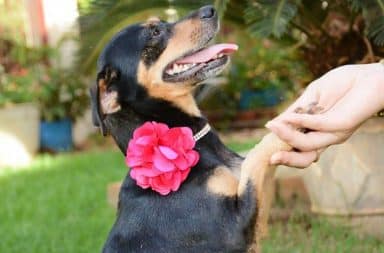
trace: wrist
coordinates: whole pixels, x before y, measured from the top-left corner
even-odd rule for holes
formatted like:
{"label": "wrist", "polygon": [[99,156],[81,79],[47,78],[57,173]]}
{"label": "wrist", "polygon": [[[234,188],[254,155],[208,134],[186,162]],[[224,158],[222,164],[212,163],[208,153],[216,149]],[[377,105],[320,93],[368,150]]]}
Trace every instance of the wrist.
{"label": "wrist", "polygon": [[[384,78],[382,78],[382,80],[379,85],[382,88],[379,88],[379,91],[382,95],[383,93],[382,106],[382,110],[380,110],[377,114],[377,116],[382,117],[384,117]],[[379,62],[382,68],[381,71],[383,77],[384,75],[384,59],[383,59]]]}
{"label": "wrist", "polygon": [[381,101],[381,108],[379,108],[384,110],[384,59],[383,59],[378,62],[379,67],[376,73],[378,74],[374,76],[376,77],[377,94],[379,94]]}

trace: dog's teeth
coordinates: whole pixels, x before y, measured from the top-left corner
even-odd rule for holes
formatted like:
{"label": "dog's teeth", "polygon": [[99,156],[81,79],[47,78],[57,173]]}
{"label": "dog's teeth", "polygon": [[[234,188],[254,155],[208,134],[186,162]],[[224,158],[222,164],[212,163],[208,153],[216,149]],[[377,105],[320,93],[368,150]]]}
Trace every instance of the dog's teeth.
{"label": "dog's teeth", "polygon": [[189,67],[190,69],[189,64],[184,64],[186,65],[183,65],[182,71],[185,71],[189,69]]}
{"label": "dog's teeth", "polygon": [[197,64],[194,63],[180,64],[175,63],[167,70],[166,71],[167,74],[172,75],[182,72],[186,71],[191,68],[197,65]]}
{"label": "dog's teeth", "polygon": [[225,54],[221,53],[219,54],[218,54],[217,58],[220,58],[224,56],[224,55]]}

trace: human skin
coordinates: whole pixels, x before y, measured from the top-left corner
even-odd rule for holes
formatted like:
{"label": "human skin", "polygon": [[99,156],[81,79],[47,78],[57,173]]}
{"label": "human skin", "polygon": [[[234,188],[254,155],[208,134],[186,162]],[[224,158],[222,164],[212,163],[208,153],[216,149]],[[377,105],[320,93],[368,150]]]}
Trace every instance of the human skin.
{"label": "human skin", "polygon": [[[270,160],[270,164],[281,164],[301,168],[305,168],[318,159],[321,152],[330,145],[338,144],[343,142],[350,137],[357,128],[366,120],[379,111],[384,108],[384,62],[379,63],[347,65],[336,68],[310,83],[301,96],[284,112],[277,117],[266,124],[266,127],[290,145],[296,149],[292,151],[274,153]],[[313,103],[317,103],[316,106],[322,108],[318,114],[303,114],[295,112],[295,109],[299,107],[304,108]],[[312,130],[304,133],[297,130],[304,128]]]}

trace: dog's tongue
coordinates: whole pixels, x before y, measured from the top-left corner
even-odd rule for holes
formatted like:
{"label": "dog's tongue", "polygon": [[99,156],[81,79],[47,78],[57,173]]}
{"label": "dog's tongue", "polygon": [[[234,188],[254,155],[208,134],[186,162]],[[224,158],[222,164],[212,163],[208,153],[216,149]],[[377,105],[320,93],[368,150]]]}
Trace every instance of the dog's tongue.
{"label": "dog's tongue", "polygon": [[188,56],[184,58],[178,60],[175,62],[179,64],[192,63],[199,63],[206,62],[212,59],[217,55],[221,53],[226,54],[230,54],[234,52],[238,49],[238,45],[234,44],[226,43],[222,43],[224,44],[216,44],[206,48],[194,54]]}

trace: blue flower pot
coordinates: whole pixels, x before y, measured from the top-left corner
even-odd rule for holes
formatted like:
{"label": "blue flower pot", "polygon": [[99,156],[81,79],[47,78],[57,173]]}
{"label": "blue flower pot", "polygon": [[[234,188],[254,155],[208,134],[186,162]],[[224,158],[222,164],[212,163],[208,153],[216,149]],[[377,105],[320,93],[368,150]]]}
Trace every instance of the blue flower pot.
{"label": "blue flower pot", "polygon": [[271,107],[279,104],[282,100],[283,95],[282,91],[276,88],[272,87],[270,88],[259,90],[243,90],[240,95],[240,97],[239,106],[240,110],[246,110],[257,107]]}
{"label": "blue flower pot", "polygon": [[47,122],[42,121],[40,124],[40,148],[44,150],[54,151],[55,152],[68,151],[72,150],[73,146],[72,133],[72,121],[68,119],[64,119],[59,121]]}

